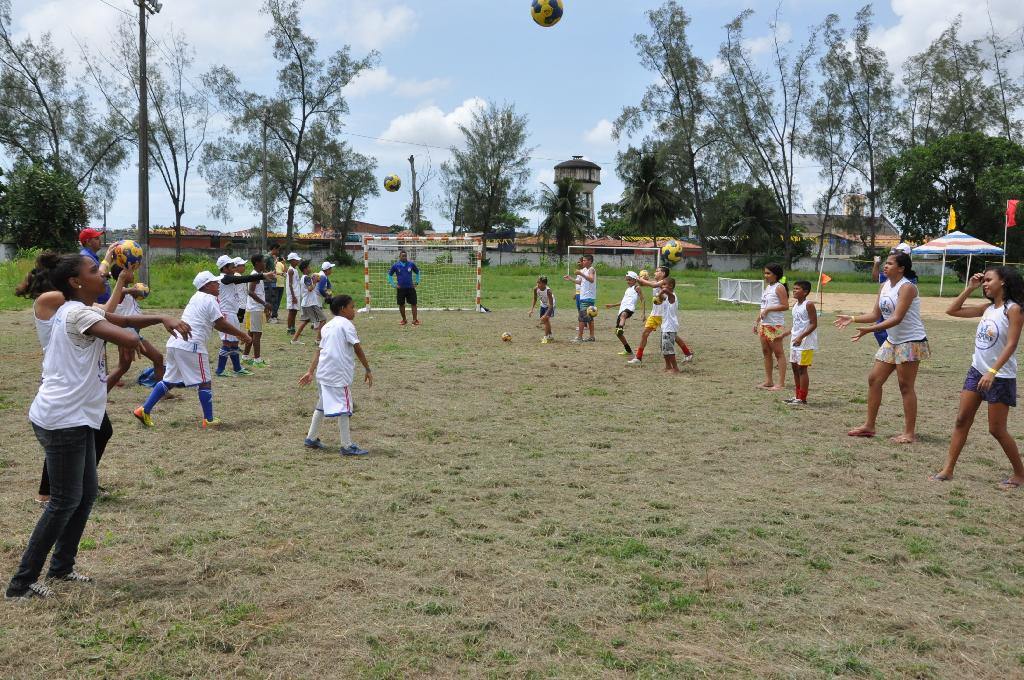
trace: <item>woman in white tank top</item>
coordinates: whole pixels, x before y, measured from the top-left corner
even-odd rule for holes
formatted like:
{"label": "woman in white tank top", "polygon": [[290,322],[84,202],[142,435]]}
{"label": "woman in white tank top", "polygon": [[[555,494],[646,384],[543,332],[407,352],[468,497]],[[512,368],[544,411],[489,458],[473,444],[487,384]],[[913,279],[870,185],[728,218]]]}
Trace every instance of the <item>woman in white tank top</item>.
{"label": "woman in white tank top", "polygon": [[[958,416],[951,437],[945,465],[940,471],[930,476],[932,481],[948,481],[953,478],[954,469],[982,401],[988,402],[988,428],[1002,448],[1012,467],[1012,475],[998,484],[1001,489],[1014,489],[1024,484],[1024,467],[1016,441],[1007,428],[1009,408],[1016,405],[1016,352],[1024,321],[1021,305],[1024,301],[1024,280],[1016,269],[1004,266],[990,269],[972,276],[964,290],[947,310],[947,314],[961,318],[980,318],[975,337],[973,358],[960,397]],[[990,303],[964,307],[967,298],[980,287]]]}
{"label": "woman in white tank top", "polygon": [[916,277],[911,267],[910,257],[906,253],[898,252],[889,255],[884,266],[884,272],[888,280],[883,284],[872,313],[863,315],[837,315],[834,325],[842,330],[852,323],[868,323],[873,325],[858,328],[853,340],[857,341],[865,335],[885,330],[889,336],[875,354],[875,362],[868,379],[867,417],[864,424],[848,432],[849,437],[871,437],[875,435],[877,413],[881,403],[883,386],[892,373],[896,372],[902,396],[904,416],[904,432],[890,439],[893,443],[908,444],[916,440],[917,399],[915,389],[916,376],[921,361],[931,356],[920,312],[920,302],[917,287],[908,280]]}
{"label": "woman in white tank top", "polygon": [[[763,274],[766,285],[762,294],[760,308],[752,330],[759,338],[764,363],[765,379],[758,387],[765,390],[776,391],[784,389],[787,366],[784,355],[783,342],[785,313],[789,308],[788,292],[782,267],[777,264],[770,264],[765,267]],[[773,371],[773,359],[777,367],[778,381],[774,382]]]}

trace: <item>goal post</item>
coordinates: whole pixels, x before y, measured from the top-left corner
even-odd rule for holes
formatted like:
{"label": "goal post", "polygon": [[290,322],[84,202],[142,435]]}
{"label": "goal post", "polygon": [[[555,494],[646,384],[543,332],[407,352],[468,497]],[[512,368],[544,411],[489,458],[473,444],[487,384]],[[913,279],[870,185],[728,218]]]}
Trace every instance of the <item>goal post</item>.
{"label": "goal post", "polygon": [[742,304],[760,304],[764,284],[763,280],[757,279],[753,280],[729,278],[718,278],[718,300]]}
{"label": "goal post", "polygon": [[[650,266],[653,258],[654,269],[661,265],[661,249],[653,247],[627,247],[614,248],[618,250],[628,250],[628,253],[593,253],[597,255],[604,254],[606,257],[605,264],[608,259],[614,258],[618,260],[617,267],[639,271]],[[567,249],[566,263],[567,269],[567,274],[571,274],[574,269],[574,253],[578,256],[582,255],[587,251],[602,250],[604,246],[588,246],[570,245]]]}
{"label": "goal post", "polygon": [[363,236],[363,251],[365,307],[360,312],[398,310],[396,293],[387,277],[392,266],[399,258],[400,251],[406,250],[409,261],[416,263],[420,273],[420,281],[416,288],[418,310],[441,311],[450,310],[481,311],[482,272],[484,245],[482,238],[467,236],[432,236],[414,237],[384,236]]}

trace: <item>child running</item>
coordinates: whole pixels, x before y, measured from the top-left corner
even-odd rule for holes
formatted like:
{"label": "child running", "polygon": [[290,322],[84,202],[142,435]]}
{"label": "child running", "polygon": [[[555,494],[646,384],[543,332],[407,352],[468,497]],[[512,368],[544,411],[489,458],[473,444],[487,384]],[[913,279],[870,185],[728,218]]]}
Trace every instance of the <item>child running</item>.
{"label": "child running", "polygon": [[[762,294],[759,313],[753,325],[753,333],[759,337],[764,362],[765,380],[758,388],[772,391],[784,389],[786,372],[782,342],[785,320],[785,311],[789,309],[788,298],[788,289],[782,267],[777,264],[769,264],[762,270],[766,285]],[[773,356],[778,369],[778,383],[773,382]]]}
{"label": "child running", "polygon": [[331,301],[330,309],[334,317],[321,328],[321,340],[313,356],[309,369],[299,380],[299,385],[308,385],[315,375],[318,385],[319,393],[310,428],[304,443],[307,448],[320,449],[326,448],[319,438],[319,431],[324,417],[338,417],[342,456],[366,456],[369,452],[352,442],[350,431],[350,417],[353,411],[351,392],[356,356],[365,369],[365,383],[372,388],[372,373],[352,321],[356,313],[354,302],[349,295],[339,295]]}
{"label": "child running", "polygon": [[551,327],[551,320],[555,314],[555,300],[553,292],[548,285],[548,280],[546,276],[540,276],[537,280],[537,284],[533,290],[533,299],[529,316],[533,316],[532,315],[539,302],[540,304],[540,320],[543,326],[545,333],[540,344],[548,344],[554,339]]}
{"label": "child running", "polygon": [[[625,336],[625,322],[634,315],[638,301],[644,301],[641,289],[637,282],[638,276],[635,272],[629,270],[625,276],[627,287],[618,306],[618,315],[616,320],[615,333],[625,349],[619,354],[633,358],[633,352]],[[615,303],[605,305],[606,308],[615,308]]]}
{"label": "child running", "polygon": [[793,371],[795,396],[783,401],[791,405],[806,405],[809,386],[809,368],[812,364],[814,352],[817,348],[817,314],[815,304],[807,299],[811,291],[811,283],[802,279],[794,284],[793,295],[796,301],[792,308],[793,323],[791,331],[786,332],[783,337],[790,336],[790,363]]}
{"label": "child running", "polygon": [[301,295],[300,304],[302,311],[302,320],[292,338],[292,344],[303,344],[298,340],[306,326],[311,323],[319,339],[319,329],[326,320],[323,310],[323,300],[318,293],[318,286],[320,274],[311,272],[311,262],[307,260],[302,260],[299,266],[301,274]]}
{"label": "child running", "polygon": [[[929,476],[932,481],[948,481],[952,479],[955,465],[963,449],[978,409],[983,401],[988,402],[988,427],[1009,460],[1013,473],[999,484],[1000,490],[1018,489],[1024,482],[1024,469],[1017,443],[1007,428],[1008,408],[1016,406],[1016,352],[1024,323],[1024,280],[1016,269],[1001,265],[973,275],[964,290],[947,310],[947,314],[961,318],[981,317],[976,331],[974,353],[960,397],[959,410],[951,438],[945,465],[939,472]],[[979,286],[990,303],[964,307],[964,302]]]}
{"label": "child running", "polygon": [[662,336],[661,344],[665,365],[664,371],[672,373],[679,373],[675,350],[678,327],[677,300],[675,293],[676,282],[674,278],[670,277],[663,280],[659,297],[662,318],[661,329]]}
{"label": "child running", "polygon": [[182,315],[182,319],[191,327],[192,337],[186,340],[171,336],[167,342],[167,366],[164,380],[157,383],[144,405],[134,410],[133,414],[145,427],[154,427],[151,413],[156,404],[174,387],[196,387],[202,410],[201,428],[205,429],[222,424],[220,419],[214,417],[212,387],[207,346],[207,338],[212,328],[247,342],[251,341],[248,333],[232,324],[223,314],[217,299],[221,277],[203,270],[192,280],[197,292],[191,298]]}
{"label": "child running", "polygon": [[242,362],[249,365],[263,367],[267,365],[265,360],[261,358],[261,340],[264,322],[272,313],[272,307],[267,300],[263,277],[266,272],[266,257],[260,253],[251,257],[253,269],[251,276],[261,276],[258,279],[247,284],[246,307],[250,317],[249,327],[251,340],[246,342],[243,352]]}

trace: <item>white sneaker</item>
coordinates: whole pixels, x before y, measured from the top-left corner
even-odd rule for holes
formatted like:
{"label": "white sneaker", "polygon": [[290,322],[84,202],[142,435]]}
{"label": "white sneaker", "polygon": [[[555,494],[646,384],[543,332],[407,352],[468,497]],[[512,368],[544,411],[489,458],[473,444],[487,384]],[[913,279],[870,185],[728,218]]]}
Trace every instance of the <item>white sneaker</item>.
{"label": "white sneaker", "polygon": [[694,354],[690,354],[688,355],[684,355],[683,360],[682,358],[682,363],[687,363],[692,362],[694,358]]}
{"label": "white sneaker", "polygon": [[291,345],[304,345],[305,343],[306,342],[302,341],[292,339],[290,342]]}
{"label": "white sneaker", "polygon": [[626,365],[638,366],[642,365],[642,360],[637,358],[634,355],[634,357],[626,362]]}
{"label": "white sneaker", "polygon": [[578,344],[584,342],[583,338],[579,337],[574,337],[570,342],[573,344]]}
{"label": "white sneaker", "polygon": [[28,589],[23,593],[19,595],[9,595],[5,594],[4,600],[28,600],[37,598],[46,599],[54,596],[54,591],[44,584],[37,582],[28,586]]}

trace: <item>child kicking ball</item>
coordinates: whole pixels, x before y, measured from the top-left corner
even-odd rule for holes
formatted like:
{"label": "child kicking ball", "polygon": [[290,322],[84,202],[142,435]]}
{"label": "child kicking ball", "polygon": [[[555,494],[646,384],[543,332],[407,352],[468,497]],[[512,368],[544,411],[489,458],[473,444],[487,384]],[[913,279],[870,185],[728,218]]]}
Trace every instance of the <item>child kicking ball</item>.
{"label": "child kicking ball", "polygon": [[372,388],[372,373],[352,321],[355,317],[356,311],[352,298],[346,294],[332,299],[330,306],[334,317],[321,328],[321,339],[312,359],[309,369],[299,380],[299,385],[307,385],[316,377],[319,389],[319,396],[314,412],[310,428],[304,443],[306,447],[316,449],[326,448],[319,438],[319,431],[324,417],[338,417],[342,456],[366,456],[369,452],[352,442],[350,431],[350,417],[353,411],[351,392],[351,384],[354,376],[355,358],[358,357],[365,370],[364,382]]}

